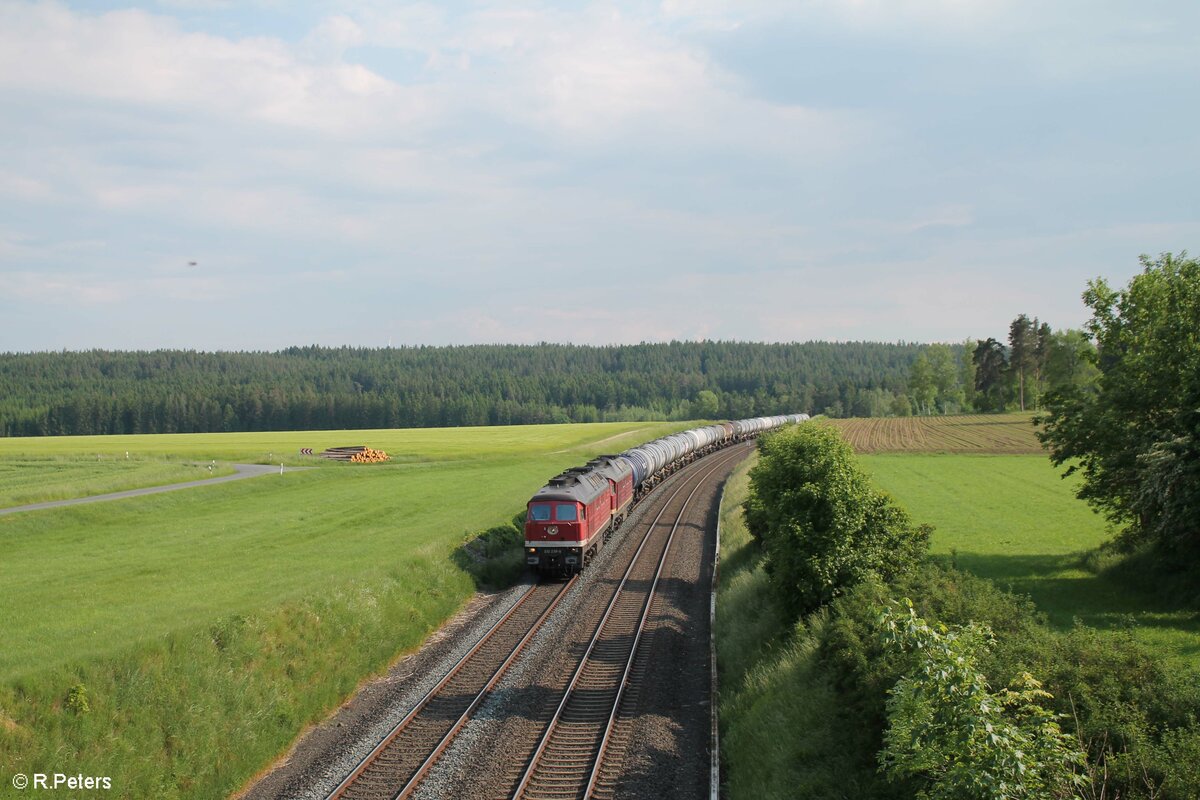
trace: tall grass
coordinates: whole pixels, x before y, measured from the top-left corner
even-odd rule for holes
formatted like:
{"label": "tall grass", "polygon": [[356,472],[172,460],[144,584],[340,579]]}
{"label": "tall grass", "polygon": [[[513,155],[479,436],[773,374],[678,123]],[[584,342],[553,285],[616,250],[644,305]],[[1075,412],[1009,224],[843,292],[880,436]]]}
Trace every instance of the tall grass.
{"label": "tall grass", "polygon": [[838,733],[854,722],[843,719],[835,691],[821,671],[816,650],[816,637],[801,624],[793,628],[769,589],[761,552],[746,528],[741,509],[748,490],[748,472],[756,458],[752,458],[738,467],[726,484],[721,511],[721,558],[715,630],[720,684],[722,783],[729,800],[791,800],[798,797],[853,798],[859,796],[852,776],[855,770],[849,760],[851,751]]}
{"label": "tall grass", "polygon": [[[439,558],[414,558],[368,581],[348,581],[267,612],[227,615],[204,625],[173,631],[112,656],[71,662],[23,677],[0,688],[0,708],[12,727],[0,731],[0,759],[6,773],[61,772],[111,776],[114,796],[141,798],[214,798],[229,795],[285,748],[305,725],[318,721],[366,676],[384,669],[397,654],[413,648],[460,604],[471,589],[471,579]],[[87,699],[88,712],[72,711],[65,700],[73,689]]]}

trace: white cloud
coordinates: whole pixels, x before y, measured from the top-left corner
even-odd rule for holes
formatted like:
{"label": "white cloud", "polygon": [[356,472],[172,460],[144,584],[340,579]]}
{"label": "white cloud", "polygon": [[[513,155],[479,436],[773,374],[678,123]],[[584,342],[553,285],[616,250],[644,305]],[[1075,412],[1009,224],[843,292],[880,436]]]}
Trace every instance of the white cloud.
{"label": "white cloud", "polygon": [[[1194,87],[1195,39],[1148,12],[951,0],[764,2],[669,0],[658,7],[600,2],[573,11],[557,4],[443,6],[348,0],[243,18],[240,4],[179,0],[148,9],[92,13],[58,3],[0,2],[0,101],[13,110],[0,119],[0,277],[9,297],[121,311],[152,303],[162,319],[188,319],[199,305],[219,303],[246,314],[245,346],[258,346],[253,325],[270,326],[275,345],[316,335],[292,313],[262,307],[365,303],[389,309],[398,341],[629,341],[711,335],[775,339],[942,336],[981,316],[978,305],[1030,304],[996,288],[992,273],[1049,263],[1070,304],[1084,279],[1141,251],[1186,246],[1198,227],[1176,195],[1191,198],[1187,108],[1170,125],[1143,127],[1133,143],[1109,125],[1141,76],[1167,74]],[[581,311],[563,276],[612,286]],[[331,337],[378,336],[366,321],[322,328]],[[4,341],[44,341],[15,323]],[[683,318],[659,313],[675,303],[696,309]],[[803,33],[816,53],[804,53],[789,37]],[[1067,93],[1078,80],[1091,92]],[[183,267],[198,257],[201,275]]]}
{"label": "white cloud", "polygon": [[3,171],[0,171],[0,194],[7,195],[24,201],[37,202],[42,202],[54,199],[56,195],[55,191],[49,182],[40,178]]}
{"label": "white cloud", "polygon": [[64,99],[79,98],[158,110],[186,118],[216,117],[243,123],[264,122],[327,134],[356,134],[378,130],[381,126],[415,126],[428,111],[421,89],[398,86],[358,64],[340,62],[323,64],[303,62],[292,48],[277,39],[257,38],[234,40],[208,34],[183,31],[174,20],[137,10],[121,10],[94,16],[76,13],[57,4],[7,4],[0,6],[0,87]]}
{"label": "white cloud", "polygon": [[89,306],[115,304],[128,298],[122,288],[107,282],[82,282],[78,275],[70,273],[43,274],[30,272],[0,272],[0,294],[16,301],[46,309],[52,309],[57,313],[76,305]]}

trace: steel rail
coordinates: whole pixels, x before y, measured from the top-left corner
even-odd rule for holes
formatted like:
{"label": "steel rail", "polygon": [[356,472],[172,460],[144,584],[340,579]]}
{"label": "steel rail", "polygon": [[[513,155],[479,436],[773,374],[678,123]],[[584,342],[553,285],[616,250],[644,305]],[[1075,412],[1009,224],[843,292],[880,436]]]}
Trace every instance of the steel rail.
{"label": "steel rail", "polygon": [[[554,714],[544,730],[512,796],[521,797],[525,792],[571,697],[581,678],[583,671],[604,633],[606,626],[629,579],[658,522],[668,509],[670,502],[688,487],[685,481],[667,500],[647,530],[593,634],[584,654],[575,669]],[[637,647],[671,543],[691,500],[709,476],[735,458],[736,452],[730,452],[698,477],[691,491],[680,508],[658,561],[653,583],[646,596],[617,694],[589,775],[586,797],[593,791],[599,765],[610,737],[613,723],[617,715],[625,684],[637,652]]]}
{"label": "steel rail", "polygon": [[579,576],[575,574],[563,587],[535,623],[528,631],[467,708],[455,722],[451,728],[402,789],[395,795],[394,800],[401,800],[410,796],[436,761],[449,745],[487,694],[506,672],[511,664],[525,648],[529,641],[540,629],[545,620],[554,610],[569,588],[574,585]]}
{"label": "steel rail", "polygon": [[[471,649],[461,657],[439,682],[408,712],[358,764],[352,772],[327,796],[327,800],[340,800],[375,762],[408,728],[421,713],[510,619],[525,605],[540,587],[536,584],[520,598],[504,615],[485,632]],[[576,575],[566,582],[474,697],[468,706],[400,790],[387,794],[395,800],[402,800],[413,793],[489,692],[503,676],[580,576]],[[602,628],[633,567],[655,527],[671,503],[684,489],[686,482],[668,497],[643,538],[598,628]],[[701,476],[700,482],[728,460],[723,457],[720,462]],[[635,506],[653,494],[652,490],[635,501]],[[716,450],[733,449],[737,441]],[[694,488],[684,504],[684,509],[695,492]]]}
{"label": "steel rail", "polygon": [[703,485],[704,479],[723,466],[725,462],[732,459],[732,453],[730,459],[724,459],[709,470],[697,481],[696,485],[689,494],[669,534],[647,595],[643,610],[638,622],[636,632],[605,729],[590,774],[584,797],[589,798],[593,795],[610,739],[615,725],[644,630],[655,596],[661,575],[666,565],[671,546],[676,532],[692,499]]}
{"label": "steel rail", "polygon": [[[389,732],[339,785],[327,796],[327,800],[338,800],[397,738],[441,690],[454,679],[469,661],[493,636],[537,591],[536,583],[484,634],[468,652],[463,655],[447,673]],[[579,576],[575,576],[563,585],[546,609],[536,620],[471,703],[471,711],[477,706],[483,696],[499,679],[515,657],[539,628]],[[461,725],[457,723],[450,734],[439,743],[438,756]],[[432,762],[433,756],[421,765],[421,776]],[[401,792],[408,791],[411,787],[407,784]]]}

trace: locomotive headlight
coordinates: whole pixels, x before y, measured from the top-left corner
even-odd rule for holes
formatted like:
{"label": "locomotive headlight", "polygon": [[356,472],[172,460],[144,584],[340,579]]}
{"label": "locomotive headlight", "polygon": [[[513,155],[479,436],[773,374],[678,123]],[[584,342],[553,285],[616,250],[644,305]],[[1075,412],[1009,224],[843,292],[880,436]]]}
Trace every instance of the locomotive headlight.
{"label": "locomotive headlight", "polygon": [[547,534],[552,535],[556,535],[558,532],[558,527],[553,525],[547,526],[546,530]]}

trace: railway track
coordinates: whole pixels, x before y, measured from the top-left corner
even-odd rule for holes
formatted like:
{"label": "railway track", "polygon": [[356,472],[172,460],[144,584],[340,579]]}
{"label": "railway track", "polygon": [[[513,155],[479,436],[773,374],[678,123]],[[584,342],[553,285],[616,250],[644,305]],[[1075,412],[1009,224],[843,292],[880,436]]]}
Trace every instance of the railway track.
{"label": "railway track", "polygon": [[[560,714],[542,724],[547,754],[530,757],[530,743],[523,746],[529,768],[514,791],[515,771],[506,788],[497,788],[494,796],[563,797],[589,796],[596,785],[605,746],[610,739],[654,593],[674,535],[687,511],[688,504],[709,475],[745,456],[745,448],[738,446],[679,472],[670,494],[654,492],[641,502],[652,510],[661,504],[619,582],[617,574],[596,581],[592,591],[609,584],[612,597],[585,652],[582,644],[570,650],[586,653],[567,685],[559,684]],[[328,796],[328,800],[397,800],[414,795],[441,756],[579,578],[562,583],[535,584],[449,671]],[[537,763],[550,765],[566,732],[583,724],[585,706],[593,717],[605,716],[603,723],[589,723],[593,732],[589,770],[573,794],[539,794],[548,781],[535,777]],[[603,668],[611,662],[621,661],[618,671]],[[506,742],[502,749],[511,753],[516,742]],[[593,697],[605,696],[600,706]]]}
{"label": "railway track", "polygon": [[588,798],[614,795],[614,778],[621,771],[611,765],[605,770],[605,760],[626,694],[643,673],[634,665],[673,539],[689,513],[691,500],[712,474],[745,456],[744,448],[739,448],[689,476],[671,497],[684,496],[667,525],[659,523],[673,504],[668,499],[643,538],[591,638],[560,700],[527,762],[510,796],[521,798]]}
{"label": "railway track", "polygon": [[329,796],[329,800],[367,800],[403,798],[412,792],[491,688],[498,681],[577,579],[573,578],[562,584],[538,584],[529,590],[392,730]]}

